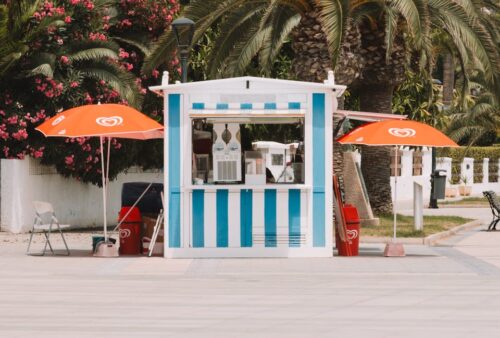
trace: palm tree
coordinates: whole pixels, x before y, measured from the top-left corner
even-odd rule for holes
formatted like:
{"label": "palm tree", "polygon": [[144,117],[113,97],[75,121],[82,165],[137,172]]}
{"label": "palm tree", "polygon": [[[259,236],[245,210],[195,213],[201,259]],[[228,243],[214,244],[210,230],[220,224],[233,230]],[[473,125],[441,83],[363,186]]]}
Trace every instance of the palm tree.
{"label": "palm tree", "polygon": [[[500,125],[500,109],[498,96],[486,89],[483,84],[477,82],[473,82],[471,92],[466,94],[464,99],[453,107],[450,112],[450,122],[446,130],[448,135],[458,143],[463,145],[470,146],[475,144],[481,137],[490,132],[496,133]],[[484,77],[476,75],[475,79],[481,80]],[[465,101],[465,105],[460,103]]]}
{"label": "palm tree", "polygon": [[54,16],[46,17],[39,23],[33,24],[33,15],[41,5],[42,1],[38,0],[19,0],[0,5],[0,76],[2,76],[7,72],[25,55],[30,51],[30,44],[44,34],[49,27],[65,25],[60,16]]}
{"label": "palm tree", "polygon": [[[328,68],[334,68],[340,83],[351,85],[360,97],[361,110],[383,113],[392,113],[391,105],[394,88],[403,81],[406,67],[411,66],[430,76],[433,63],[431,31],[438,30],[449,36],[461,68],[467,70],[473,63],[483,69],[489,88],[498,88],[499,58],[497,45],[498,29],[492,21],[484,17],[484,10],[497,10],[494,1],[466,0],[263,0],[258,1],[230,0],[192,0],[182,14],[196,21],[195,43],[207,29],[216,25],[220,32],[214,51],[209,60],[210,77],[223,77],[244,74],[249,65],[257,58],[261,74],[268,75],[280,48],[290,38],[295,54],[292,77],[300,80],[321,81]],[[391,206],[389,160],[389,151],[384,148],[365,148],[363,152],[362,167],[374,211],[379,213],[390,212]],[[160,39],[151,56],[146,61],[144,70],[148,71],[164,61],[175,48],[174,38],[171,32],[166,32]]]}

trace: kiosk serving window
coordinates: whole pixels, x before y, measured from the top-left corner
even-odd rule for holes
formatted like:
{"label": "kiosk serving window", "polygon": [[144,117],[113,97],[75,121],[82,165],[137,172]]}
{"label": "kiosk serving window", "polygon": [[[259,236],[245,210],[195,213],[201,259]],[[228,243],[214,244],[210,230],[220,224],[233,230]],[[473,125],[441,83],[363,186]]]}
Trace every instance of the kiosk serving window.
{"label": "kiosk serving window", "polygon": [[255,185],[278,184],[304,184],[304,119],[295,117],[282,120],[278,120],[271,118],[248,118],[242,119],[208,118],[192,118],[192,179],[194,185],[217,184],[238,184]]}

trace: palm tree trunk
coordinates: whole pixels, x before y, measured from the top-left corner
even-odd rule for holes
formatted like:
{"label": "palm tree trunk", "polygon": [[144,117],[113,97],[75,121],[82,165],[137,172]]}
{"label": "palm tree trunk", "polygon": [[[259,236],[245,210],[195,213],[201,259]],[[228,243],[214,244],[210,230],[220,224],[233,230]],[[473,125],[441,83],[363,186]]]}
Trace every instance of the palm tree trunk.
{"label": "palm tree trunk", "polygon": [[448,109],[451,105],[453,101],[454,79],[454,66],[453,57],[451,53],[447,52],[444,57],[443,66],[443,101],[444,109]]}
{"label": "palm tree trunk", "polygon": [[[361,167],[369,197],[371,206],[375,214],[388,214],[392,212],[392,201],[390,181],[390,148],[386,147],[382,147],[362,146],[362,158]],[[377,85],[367,85],[360,88],[360,109],[363,111],[368,111],[380,113],[391,113],[391,108],[394,85],[381,84]]]}
{"label": "palm tree trunk", "polygon": [[332,60],[328,51],[326,37],[317,19],[319,15],[318,11],[313,10],[303,15],[298,26],[291,32],[292,42],[292,48],[295,54],[292,63],[292,73],[297,80],[313,82],[322,82],[326,79],[328,70],[332,69]]}

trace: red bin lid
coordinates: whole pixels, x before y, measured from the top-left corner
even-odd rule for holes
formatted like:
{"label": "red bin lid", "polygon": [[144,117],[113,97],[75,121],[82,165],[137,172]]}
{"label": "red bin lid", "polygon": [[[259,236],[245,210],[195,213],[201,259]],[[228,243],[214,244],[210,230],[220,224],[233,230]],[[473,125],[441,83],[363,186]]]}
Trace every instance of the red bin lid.
{"label": "red bin lid", "polygon": [[[119,221],[128,222],[142,222],[142,217],[139,208],[135,207],[134,206],[128,215],[127,214],[128,212],[131,208],[132,207],[122,207],[119,213]],[[124,219],[125,215],[126,215],[128,216]]]}

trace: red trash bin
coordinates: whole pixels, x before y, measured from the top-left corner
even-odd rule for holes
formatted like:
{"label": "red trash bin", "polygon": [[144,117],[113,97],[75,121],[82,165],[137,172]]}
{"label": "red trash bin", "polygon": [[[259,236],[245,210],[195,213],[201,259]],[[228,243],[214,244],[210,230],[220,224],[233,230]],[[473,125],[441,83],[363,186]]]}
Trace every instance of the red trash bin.
{"label": "red trash bin", "polygon": [[345,219],[347,231],[346,232],[347,242],[342,241],[339,236],[336,230],[336,242],[339,256],[355,256],[359,255],[359,246],[360,224],[359,216],[356,207],[346,204],[343,208]]}
{"label": "red trash bin", "polygon": [[[118,221],[124,220],[123,221],[120,226],[119,232],[120,240],[119,255],[138,255],[142,253],[141,243],[141,239],[142,217],[139,209],[136,207],[133,208],[127,216],[127,214],[132,207],[122,207],[120,211]],[[127,217],[124,219],[125,215]]]}

